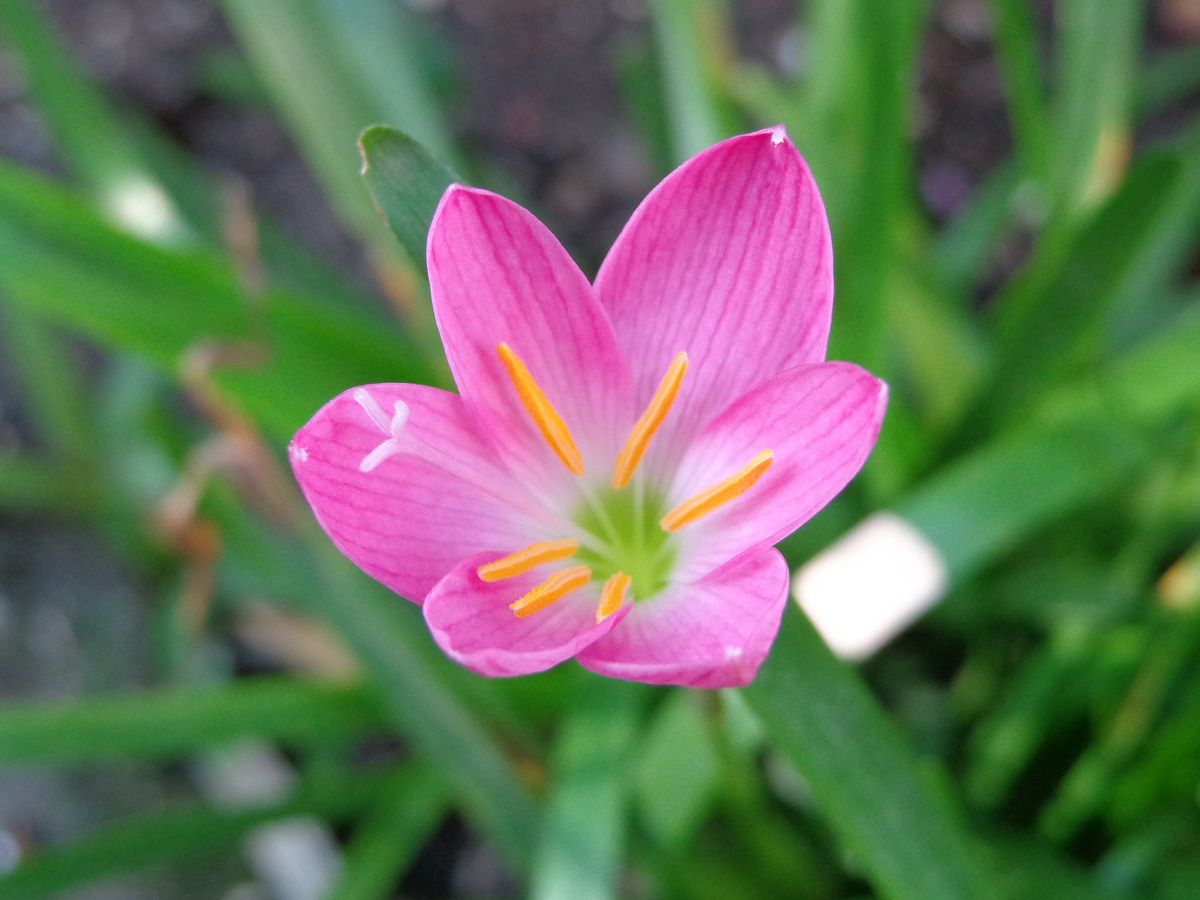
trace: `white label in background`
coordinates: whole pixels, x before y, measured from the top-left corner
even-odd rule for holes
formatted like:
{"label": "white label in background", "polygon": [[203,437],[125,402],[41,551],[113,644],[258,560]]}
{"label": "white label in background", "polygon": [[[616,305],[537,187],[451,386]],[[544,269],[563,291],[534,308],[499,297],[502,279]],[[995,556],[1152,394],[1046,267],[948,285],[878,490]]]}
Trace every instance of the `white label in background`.
{"label": "white label in background", "polygon": [[827,549],[799,568],[793,579],[793,595],[832,650],[844,658],[859,660],[868,657],[940,599],[947,587],[947,569],[936,547],[916,528],[894,513],[882,512],[869,517]]}

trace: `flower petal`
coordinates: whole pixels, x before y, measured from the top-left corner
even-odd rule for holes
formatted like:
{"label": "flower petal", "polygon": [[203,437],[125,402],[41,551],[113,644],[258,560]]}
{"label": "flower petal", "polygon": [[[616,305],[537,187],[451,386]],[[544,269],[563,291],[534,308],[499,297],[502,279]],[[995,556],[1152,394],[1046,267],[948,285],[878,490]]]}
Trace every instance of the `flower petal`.
{"label": "flower petal", "polygon": [[[554,530],[553,523],[540,523],[534,518],[539,512],[494,462],[494,454],[480,438],[458,395],[428,387],[408,384],[376,384],[343,393],[324,406],[295,436],[288,450],[295,475],[320,524],[341,551],[374,578],[417,604],[457,562],[486,548],[516,549]],[[403,424],[407,444],[393,443],[385,422],[374,421],[382,415],[392,415],[397,400],[408,406],[407,422]],[[368,457],[376,464],[368,472],[361,469]],[[376,405],[374,418],[363,403]]]}
{"label": "flower petal", "polygon": [[875,443],[886,409],[887,385],[856,365],[838,361],[794,368],[765,381],[735,401],[699,434],[685,453],[669,495],[670,504],[678,503],[732,474],[765,448],[774,451],[773,465],[748,492],[677,533],[682,546],[676,578],[685,581],[696,580],[749,548],[773,544],[799,527],[837,495],[862,467]]}
{"label": "flower petal", "polygon": [[500,456],[524,476],[558,493],[571,478],[522,407],[496,348],[506,342],[526,366],[574,436],[588,469],[609,469],[632,416],[628,366],[607,317],[585,276],[545,226],[519,205],[489,192],[452,185],[443,197],[430,230],[428,256],[433,306],[451,369],[463,399]]}
{"label": "flower petal", "polygon": [[597,625],[595,619],[599,596],[594,584],[565,597],[545,609],[519,619],[508,606],[551,574],[550,567],[497,582],[484,582],[478,577],[477,568],[502,556],[493,552],[474,555],[451,570],[429,595],[424,606],[424,616],[436,642],[448,656],[476,672],[489,677],[504,677],[544,671],[571,657],[613,628],[625,615],[621,610]]}
{"label": "flower petal", "polygon": [[694,584],[672,584],[654,598],[636,603],[619,627],[578,654],[581,665],[603,675],[660,684],[678,684],[709,688],[740,686],[752,681],[768,652],[778,630],[789,589],[789,571],[781,554],[772,548],[750,552]]}
{"label": "flower petal", "polygon": [[690,159],[657,186],[634,213],[605,261],[596,280],[596,292],[608,312],[633,371],[636,405],[644,407],[675,354],[687,351],[691,364],[681,393],[657,443],[679,450],[693,432],[757,382],[784,369],[825,359],[833,297],[831,241],[824,206],[806,163],[780,127],[723,141]]}

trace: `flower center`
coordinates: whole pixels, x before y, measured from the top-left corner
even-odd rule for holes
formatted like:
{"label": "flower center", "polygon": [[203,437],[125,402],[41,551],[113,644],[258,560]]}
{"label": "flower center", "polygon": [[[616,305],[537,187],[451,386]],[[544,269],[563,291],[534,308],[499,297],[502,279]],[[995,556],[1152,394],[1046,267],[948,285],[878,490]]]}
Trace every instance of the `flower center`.
{"label": "flower center", "polygon": [[[652,439],[665,420],[678,395],[688,367],[687,353],[676,354],[645,411],[636,421],[615,462],[611,485],[597,493],[579,481],[581,501],[571,517],[580,530],[579,539],[541,541],[478,568],[479,578],[488,582],[511,578],[547,564],[569,560],[574,564],[559,570],[509,606],[518,617],[530,615],[597,580],[603,580],[596,617],[597,624],[620,609],[631,591],[635,601],[649,599],[667,586],[678,550],[670,535],[704,517],[750,490],[772,465],[773,451],[764,449],[738,471],[668,510],[658,488],[634,477]],[[566,468],[577,477],[584,474],[584,461],[567,425],[521,359],[507,343],[500,343],[496,350],[518,398],[542,436]]]}

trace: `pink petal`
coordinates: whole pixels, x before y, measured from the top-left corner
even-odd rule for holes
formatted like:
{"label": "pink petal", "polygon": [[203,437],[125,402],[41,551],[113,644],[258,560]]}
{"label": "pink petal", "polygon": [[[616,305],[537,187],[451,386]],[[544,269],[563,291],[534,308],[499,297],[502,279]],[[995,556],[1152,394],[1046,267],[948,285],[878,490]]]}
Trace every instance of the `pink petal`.
{"label": "pink petal", "polygon": [[433,306],[450,365],[463,399],[500,456],[525,479],[561,496],[571,478],[522,407],[496,351],[499,343],[510,344],[571,430],[589,471],[603,469],[606,477],[632,415],[628,367],[607,317],[590,284],[559,243],[535,217],[515,203],[489,192],[452,185],[444,195],[430,230],[428,256]]}
{"label": "pink petal", "polygon": [[[288,450],[295,475],[320,524],[339,549],[366,572],[400,594],[418,603],[457,562],[486,548],[516,550],[554,528],[533,519],[539,511],[494,461],[457,395],[429,387],[404,384],[377,384],[343,393],[324,406],[294,437]],[[398,399],[409,406],[406,434],[431,448],[426,455],[443,454],[441,465],[406,450],[389,454],[367,473],[361,470],[362,463],[390,439],[354,395],[362,391],[390,416]]]}
{"label": "pink petal", "polygon": [[596,291],[609,314],[633,371],[636,406],[644,407],[673,357],[681,350],[689,353],[690,367],[676,406],[656,442],[667,459],[705,422],[759,381],[782,370],[825,359],[833,296],[831,241],[824,206],[806,163],[780,127],[723,141],[686,162],[655,188],[633,215],[605,261],[596,280]]}
{"label": "pink petal", "polygon": [[694,584],[673,584],[651,599],[636,602],[620,626],[579,653],[579,663],[600,674],[658,684],[678,684],[709,688],[740,686],[752,682],[778,631],[789,588],[789,571],[781,553],[771,548],[746,553],[729,565]]}
{"label": "pink petal", "polygon": [[676,577],[686,582],[701,577],[749,548],[771,545],[788,535],[833,499],[862,467],[876,441],[886,409],[887,385],[856,365],[839,361],[796,367],[767,380],[736,400],[704,429],[687,449],[668,498],[671,504],[678,503],[733,474],[765,448],[774,451],[773,465],[748,492],[677,533],[683,547]]}
{"label": "pink petal", "polygon": [[528,617],[518,618],[508,606],[551,574],[551,566],[521,576],[497,582],[484,582],[477,576],[477,568],[500,557],[495,552],[476,555],[456,566],[430,593],[424,606],[424,616],[436,642],[448,656],[479,674],[495,678],[541,672],[571,657],[613,628],[626,615],[623,609],[599,624],[594,621],[600,595],[593,584]]}

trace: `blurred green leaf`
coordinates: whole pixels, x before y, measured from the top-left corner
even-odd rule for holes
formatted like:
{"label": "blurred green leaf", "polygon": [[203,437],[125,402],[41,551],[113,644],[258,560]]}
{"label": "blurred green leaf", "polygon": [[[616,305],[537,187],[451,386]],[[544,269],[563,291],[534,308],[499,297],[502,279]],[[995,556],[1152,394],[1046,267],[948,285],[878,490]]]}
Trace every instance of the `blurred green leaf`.
{"label": "blurred green leaf", "polygon": [[1017,145],[1017,155],[1027,178],[1042,182],[1049,175],[1048,166],[1051,158],[1053,134],[1040,62],[1039,35],[1032,9],[1025,0],[991,0],[989,5],[992,11],[997,57],[1003,73],[1008,96],[1008,109]]}
{"label": "blurred green leaf", "polygon": [[384,716],[378,700],[363,685],[338,686],[275,677],[240,680],[219,688],[162,689],[138,695],[97,697],[55,704],[33,703],[0,707],[0,765],[76,765],[120,758],[144,760],[170,759],[242,737],[256,736],[291,744],[312,744],[333,741],[344,741],[384,727]]}
{"label": "blurred green leaf", "polygon": [[367,668],[384,703],[390,720],[438,766],[469,812],[486,831],[513,864],[527,866],[532,855],[531,838],[540,825],[540,810],[496,741],[447,686],[444,669],[455,666],[433,646],[418,607],[403,600],[352,567],[322,536],[313,534],[313,546],[318,565],[318,583],[309,598],[309,609],[334,627]]}
{"label": "blurred green leaf", "polygon": [[1058,27],[1057,90],[1052,123],[1056,123],[1054,181],[1056,192],[1053,204],[1073,214],[1104,200],[1120,182],[1131,145],[1131,100],[1146,13],[1145,0],[1071,0],[1062,4],[1057,20]]}
{"label": "blurred green leaf", "polygon": [[10,873],[0,877],[0,900],[37,900],[167,861],[198,856],[233,844],[259,826],[272,821],[310,814],[339,821],[355,816],[375,800],[382,784],[380,775],[360,772],[302,782],[289,798],[279,803],[238,810],[215,809],[207,805],[178,808],[134,821],[106,827],[72,844],[42,851],[29,857]]}
{"label": "blurred green leaf", "polygon": [[450,184],[458,180],[454,172],[431,156],[421,145],[407,135],[388,127],[376,126],[365,130],[358,140],[364,163],[362,173],[379,209],[409,256],[424,273],[426,266],[426,246],[428,232],[442,196]]}
{"label": "blurred green leaf", "polygon": [[1149,450],[1142,438],[1130,433],[1121,423],[1100,421],[1070,427],[1025,429],[991,442],[970,455],[940,469],[937,474],[898,504],[895,510],[928,537],[939,550],[953,584],[975,574],[1021,540],[1028,539],[1059,516],[1078,509],[1114,490]]}
{"label": "blurred green leaf", "polygon": [[761,720],[769,738],[803,776],[837,836],[879,894],[888,900],[981,900],[998,896],[982,870],[980,854],[953,805],[940,771],[920,763],[855,672],[835,657],[800,612],[789,608],[774,647],[754,682],[742,692]]}
{"label": "blurred green leaf", "polygon": [[410,766],[399,771],[381,790],[373,805],[361,819],[346,848],[342,873],[324,900],[388,900],[393,897],[397,883],[416,857],[448,810],[448,799],[443,783],[421,767]]}
{"label": "blurred green leaf", "polygon": [[634,743],[637,715],[644,692],[637,685],[589,678],[576,707],[564,715],[551,766],[552,782],[529,894],[535,900],[602,900],[619,896],[618,883],[624,847],[629,758]]}
{"label": "blurred green leaf", "polygon": [[696,833],[710,808],[719,786],[719,762],[711,734],[697,707],[697,698],[678,690],[658,710],[640,749],[635,776],[639,811],[648,831],[666,847],[680,849]]}
{"label": "blurred green leaf", "polygon": [[704,56],[707,43],[705,39],[706,17],[714,15],[714,0],[653,0],[650,4],[661,71],[673,161],[677,165],[727,136],[722,131],[715,98],[708,81]]}

